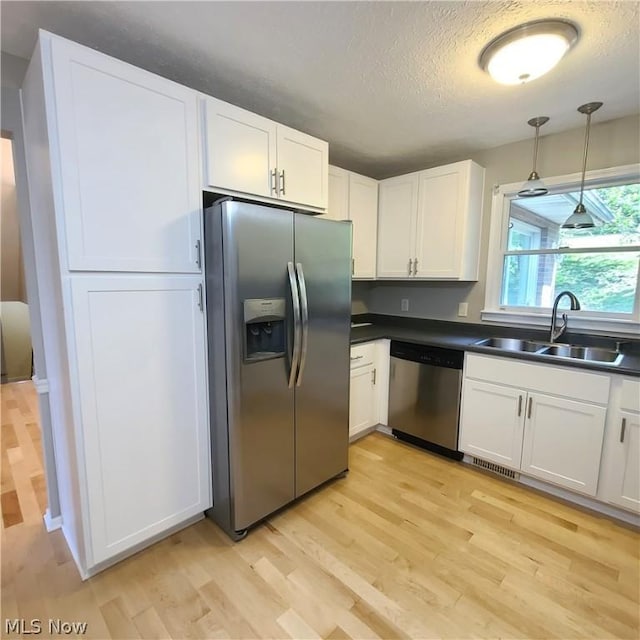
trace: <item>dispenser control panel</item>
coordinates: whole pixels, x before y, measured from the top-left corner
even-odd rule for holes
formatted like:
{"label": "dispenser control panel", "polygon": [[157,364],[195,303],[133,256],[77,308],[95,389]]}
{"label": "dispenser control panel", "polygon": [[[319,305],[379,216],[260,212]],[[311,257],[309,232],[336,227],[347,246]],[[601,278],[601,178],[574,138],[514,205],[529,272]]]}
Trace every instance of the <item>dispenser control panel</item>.
{"label": "dispenser control panel", "polygon": [[244,299],[244,362],[252,362],[282,357],[286,354],[286,334],[285,330],[286,308],[285,298],[268,298],[266,299]]}

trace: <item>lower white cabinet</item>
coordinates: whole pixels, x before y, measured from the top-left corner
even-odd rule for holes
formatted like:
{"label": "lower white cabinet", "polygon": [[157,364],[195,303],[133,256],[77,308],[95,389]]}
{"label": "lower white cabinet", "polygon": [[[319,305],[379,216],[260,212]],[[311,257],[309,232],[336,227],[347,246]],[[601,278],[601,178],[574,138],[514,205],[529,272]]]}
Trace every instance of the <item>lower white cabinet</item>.
{"label": "lower white cabinet", "polygon": [[80,473],[85,475],[87,508],[84,517],[89,544],[88,565],[93,566],[133,547],[204,511],[211,506],[210,487],[205,325],[201,305],[200,277],[190,276],[78,276],[71,278],[73,337],[77,377],[76,381],[82,431]]}
{"label": "lower white cabinet", "polygon": [[461,425],[459,444],[461,451],[512,469],[520,469],[524,423],[522,416],[523,405],[526,392],[522,390],[466,378],[463,385],[463,395],[464,401],[461,417]]}
{"label": "lower white cabinet", "polygon": [[522,452],[521,470],[525,473],[585,494],[596,496],[606,414],[605,407],[542,394],[530,393],[527,399],[527,409]]}
{"label": "lower white cabinet", "polygon": [[468,454],[587,495],[595,496],[597,491],[610,382],[609,376],[534,363],[467,353],[466,357],[460,425],[460,449]]}
{"label": "lower white cabinet", "polygon": [[601,473],[599,497],[608,502],[640,514],[640,380],[616,378],[612,382],[612,400],[610,404],[610,415],[608,421]]}
{"label": "lower white cabinet", "polygon": [[349,437],[352,438],[378,424],[387,422],[388,406],[389,364],[389,340],[379,340],[351,346],[350,404],[349,419]]}

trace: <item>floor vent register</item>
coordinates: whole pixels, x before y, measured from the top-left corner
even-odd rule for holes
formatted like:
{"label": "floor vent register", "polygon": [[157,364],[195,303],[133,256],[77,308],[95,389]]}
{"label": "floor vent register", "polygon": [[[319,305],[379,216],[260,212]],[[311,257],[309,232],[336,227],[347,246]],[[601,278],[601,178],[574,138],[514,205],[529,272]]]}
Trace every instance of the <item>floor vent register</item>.
{"label": "floor vent register", "polygon": [[474,465],[488,470],[492,472],[511,479],[516,479],[520,476],[515,471],[493,463],[484,461],[484,460],[474,457],[473,458],[473,463]]}

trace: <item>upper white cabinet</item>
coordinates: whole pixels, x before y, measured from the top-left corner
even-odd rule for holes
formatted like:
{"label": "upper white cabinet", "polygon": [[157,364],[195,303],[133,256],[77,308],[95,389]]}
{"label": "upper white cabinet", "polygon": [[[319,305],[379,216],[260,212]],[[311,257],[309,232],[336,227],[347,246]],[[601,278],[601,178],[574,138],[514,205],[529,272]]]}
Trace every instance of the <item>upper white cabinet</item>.
{"label": "upper white cabinet", "polygon": [[378,242],[378,277],[399,279],[414,278],[462,280],[477,280],[484,185],[484,168],[469,160],[380,181],[379,233]]}
{"label": "upper white cabinet", "polygon": [[294,203],[320,209],[326,209],[328,197],[328,143],[219,100],[207,97],[204,101],[206,128],[206,175],[208,187]]}
{"label": "upper white cabinet", "polygon": [[336,220],[351,220],[353,225],[353,263],[352,274],[355,279],[373,279],[376,275],[376,258],[378,203],[378,181],[337,167],[329,166],[329,204],[327,213],[322,216]]}
{"label": "upper white cabinet", "polygon": [[467,353],[465,360],[465,378],[463,386],[459,447],[466,453],[590,496],[596,496],[610,383],[609,376],[527,362]]}
{"label": "upper white cabinet", "polygon": [[640,380],[615,377],[612,381],[612,389],[602,468],[600,478],[601,489],[598,497],[611,503],[640,514]]}
{"label": "upper white cabinet", "polygon": [[50,54],[51,84],[45,84],[54,185],[63,214],[58,220],[59,232],[66,242],[65,264],[70,270],[115,271],[200,272],[197,247],[200,237],[200,204],[197,98],[195,91],[82,46],[60,38],[51,38],[43,51],[45,61]]}
{"label": "upper white cabinet", "polygon": [[204,322],[199,288],[202,282],[199,276],[78,276],[71,282],[76,346],[78,397],[82,418],[84,470],[87,490],[91,565],[104,561],[202,512],[210,506],[209,447]]}

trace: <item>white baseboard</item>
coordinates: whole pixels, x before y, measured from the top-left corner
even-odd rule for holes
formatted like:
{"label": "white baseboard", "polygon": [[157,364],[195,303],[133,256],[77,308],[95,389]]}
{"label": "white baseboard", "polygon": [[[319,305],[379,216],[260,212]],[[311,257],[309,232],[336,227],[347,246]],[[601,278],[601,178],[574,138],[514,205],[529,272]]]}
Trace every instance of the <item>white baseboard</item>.
{"label": "white baseboard", "polygon": [[382,424],[378,424],[375,429],[380,432],[390,436],[394,434],[392,434],[392,430],[391,428],[387,426]]}
{"label": "white baseboard", "polygon": [[43,517],[43,518],[46,529],[49,533],[62,527],[62,517],[60,516],[52,517],[48,508],[47,509]]}

